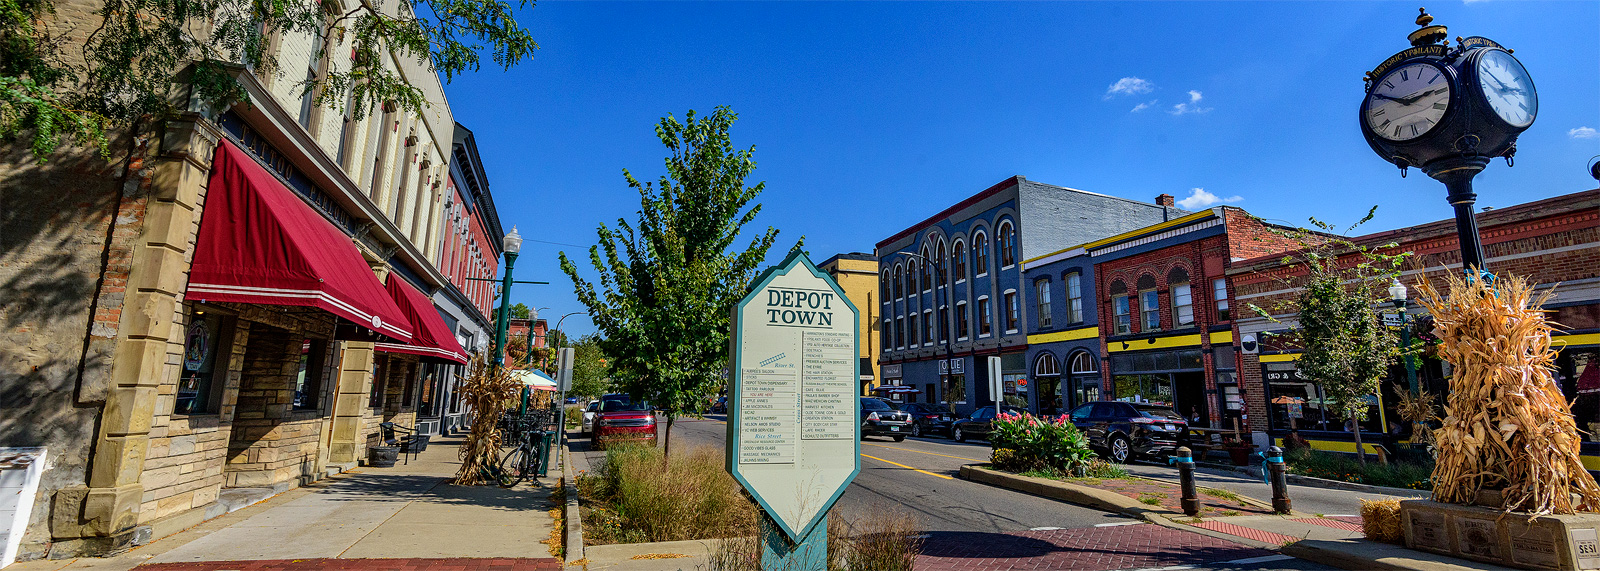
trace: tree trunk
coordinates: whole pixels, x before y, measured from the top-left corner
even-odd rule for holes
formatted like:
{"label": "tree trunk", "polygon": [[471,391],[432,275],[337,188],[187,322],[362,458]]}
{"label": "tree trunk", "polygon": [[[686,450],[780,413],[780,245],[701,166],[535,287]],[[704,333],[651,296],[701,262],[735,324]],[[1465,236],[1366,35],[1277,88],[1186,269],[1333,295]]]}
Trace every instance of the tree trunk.
{"label": "tree trunk", "polygon": [[669,411],[665,414],[666,418],[666,432],[661,436],[663,451],[663,470],[667,465],[667,460],[670,455],[670,439],[671,429],[675,419],[675,414]]}
{"label": "tree trunk", "polygon": [[1356,418],[1354,411],[1350,411],[1350,416],[1358,460],[1361,467],[1364,469],[1366,468],[1366,462],[1365,453],[1361,437],[1361,430],[1359,422]]}

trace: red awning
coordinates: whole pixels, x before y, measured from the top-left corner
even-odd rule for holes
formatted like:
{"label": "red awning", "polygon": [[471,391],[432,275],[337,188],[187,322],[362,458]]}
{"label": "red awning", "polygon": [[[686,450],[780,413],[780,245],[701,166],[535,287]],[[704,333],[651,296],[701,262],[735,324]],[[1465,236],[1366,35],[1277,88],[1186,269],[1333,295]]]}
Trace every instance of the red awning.
{"label": "red awning", "polygon": [[411,344],[377,343],[375,348],[380,351],[412,354],[443,359],[464,365],[468,363],[468,357],[429,299],[404,280],[391,273],[387,279],[386,289],[398,307],[408,318],[414,335]]}
{"label": "red awning", "polygon": [[217,145],[186,295],[189,300],[316,307],[392,338],[410,342],[413,328],[403,312],[393,302],[350,237],[320,215],[229,140]]}

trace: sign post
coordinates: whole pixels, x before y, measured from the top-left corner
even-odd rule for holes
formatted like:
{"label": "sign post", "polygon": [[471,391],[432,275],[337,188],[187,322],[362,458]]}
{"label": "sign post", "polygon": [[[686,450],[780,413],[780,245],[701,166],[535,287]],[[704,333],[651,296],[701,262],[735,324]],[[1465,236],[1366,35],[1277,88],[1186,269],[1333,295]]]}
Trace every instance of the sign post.
{"label": "sign post", "polygon": [[730,346],[731,385],[726,455],[727,469],[762,507],[762,568],[802,571],[826,571],[826,525],[818,525],[859,471],[860,403],[857,393],[859,313],[834,281],[797,249],[780,264],[765,271],[734,310]]}
{"label": "sign post", "polygon": [[990,392],[993,399],[997,419],[1001,411],[1003,386],[1002,375],[1002,359],[998,356],[992,356],[987,358],[987,368],[989,379]]}

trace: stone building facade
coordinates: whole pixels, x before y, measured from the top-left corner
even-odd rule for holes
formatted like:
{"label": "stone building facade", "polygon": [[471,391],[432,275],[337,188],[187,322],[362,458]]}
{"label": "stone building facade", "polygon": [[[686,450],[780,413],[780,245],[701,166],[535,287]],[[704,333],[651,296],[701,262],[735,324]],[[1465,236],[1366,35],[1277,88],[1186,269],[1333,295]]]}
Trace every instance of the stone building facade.
{"label": "stone building facade", "polygon": [[[396,279],[425,298],[447,282],[437,269],[443,242],[442,184],[455,128],[436,75],[414,62],[386,60],[436,103],[417,115],[377,108],[363,119],[309,107],[297,85],[305,72],[351,65],[345,57],[316,58],[321,40],[283,35],[270,42],[285,70],[280,75],[235,71],[251,102],[224,109],[193,108],[149,129],[113,140],[109,162],[92,153],[64,150],[41,165],[14,144],[0,157],[4,226],[0,234],[0,314],[11,332],[0,354],[0,447],[45,447],[50,455],[23,539],[21,559],[112,553],[191,526],[261,495],[275,493],[356,465],[381,437],[378,422],[412,423],[428,358],[404,352],[421,340],[419,323],[440,319],[431,303],[421,313],[398,313],[399,298],[388,298],[384,284]],[[338,237],[297,249],[306,259],[341,255],[340,279],[359,279],[363,292],[343,307],[345,292],[306,294],[300,299],[234,301],[218,289],[198,290],[190,272],[197,259],[226,258],[255,240],[220,243],[198,239],[204,229],[244,221],[212,200],[219,186],[249,186],[280,209],[271,223],[317,229]],[[62,19],[91,17],[96,1],[58,2]],[[330,38],[325,54],[349,53]],[[240,171],[216,168],[225,154]]]}

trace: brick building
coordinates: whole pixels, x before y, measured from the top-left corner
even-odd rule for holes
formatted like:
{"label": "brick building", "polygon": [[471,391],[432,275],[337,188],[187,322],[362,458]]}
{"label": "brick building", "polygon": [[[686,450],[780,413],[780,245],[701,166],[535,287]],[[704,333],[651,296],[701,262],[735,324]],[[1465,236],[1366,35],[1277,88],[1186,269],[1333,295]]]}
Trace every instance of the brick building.
{"label": "brick building", "polygon": [[877,296],[878,266],[877,259],[871,254],[853,252],[834,255],[816,266],[821,270],[827,272],[837,283],[860,313],[859,350],[860,389],[862,395],[870,395],[873,388],[880,384],[878,364],[879,347],[879,300]]}
{"label": "brick building", "polygon": [[[1600,430],[1600,190],[1590,190],[1478,213],[1477,217],[1489,272],[1524,276],[1556,292],[1546,305],[1552,320],[1564,326],[1553,342],[1559,353],[1556,376],[1577,417],[1579,427],[1587,432],[1583,445],[1584,459],[1590,470],[1600,469],[1600,442],[1595,441]],[[1292,334],[1294,314],[1274,315],[1277,323],[1258,316],[1236,315],[1234,334],[1246,342],[1239,369],[1251,418],[1264,420],[1250,423],[1258,444],[1264,445],[1294,429],[1320,449],[1355,452],[1353,441],[1339,412],[1320,408],[1320,388],[1296,375],[1294,364],[1299,352]],[[1453,218],[1354,238],[1357,243],[1372,245],[1398,243],[1398,250],[1416,253],[1401,279],[1414,291],[1419,280],[1428,279],[1441,288],[1446,272],[1461,271],[1460,256]],[[1236,302],[1271,308],[1299,291],[1289,285],[1300,273],[1281,264],[1281,256],[1263,255],[1233,263],[1227,272]],[[1406,385],[1404,367],[1395,365],[1361,430],[1368,447],[1405,440],[1407,428],[1393,411],[1396,387]],[[1426,355],[1416,361],[1420,385],[1437,394],[1447,393],[1448,364]],[[1426,312],[1412,297],[1407,306],[1410,317],[1426,319]],[[1301,401],[1298,410],[1291,412],[1290,402]]]}
{"label": "brick building", "polygon": [[[9,219],[0,239],[0,316],[11,330],[0,359],[0,447],[43,447],[50,456],[22,540],[22,559],[110,553],[172,533],[260,498],[356,465],[379,440],[379,422],[415,423],[421,388],[443,360],[462,361],[466,355],[428,297],[449,282],[438,270],[443,241],[443,194],[454,126],[437,77],[425,63],[388,58],[378,63],[397,70],[434,103],[418,115],[381,105],[360,119],[315,107],[298,83],[307,71],[349,68],[351,50],[338,39],[281,34],[270,43],[286,72],[277,75],[235,70],[250,102],[225,109],[191,108],[148,131],[111,143],[111,162],[87,152],[63,151],[40,165],[19,145],[8,146],[0,162],[8,210],[30,213]],[[57,17],[85,16],[100,6],[91,0],[59,2]]]}
{"label": "brick building", "polygon": [[945,403],[961,414],[998,399],[989,392],[983,357],[1000,356],[1007,387],[1017,386],[1016,394],[997,395],[1036,410],[1036,396],[1026,389],[1027,359],[1028,288],[1024,285],[1021,261],[1057,250],[1061,244],[1080,243],[1185,215],[1165,195],[1162,204],[1146,203],[1034,182],[1015,175],[877,243],[875,254],[879,261],[880,367],[885,383],[910,385],[922,391],[906,398]]}

